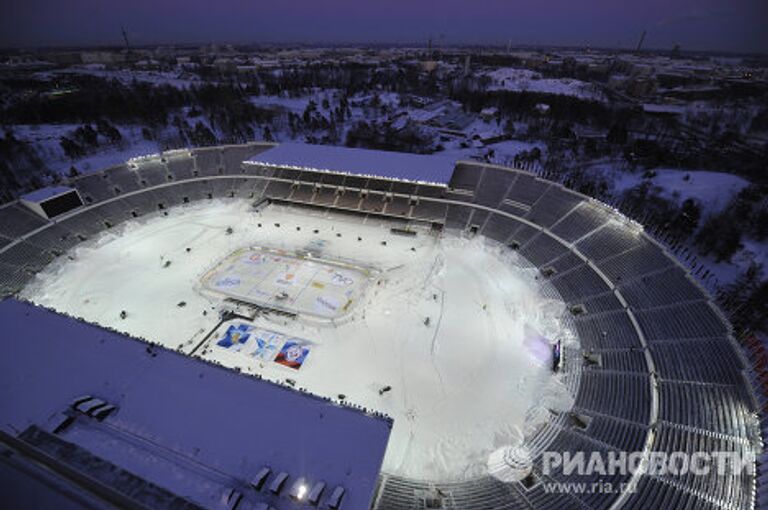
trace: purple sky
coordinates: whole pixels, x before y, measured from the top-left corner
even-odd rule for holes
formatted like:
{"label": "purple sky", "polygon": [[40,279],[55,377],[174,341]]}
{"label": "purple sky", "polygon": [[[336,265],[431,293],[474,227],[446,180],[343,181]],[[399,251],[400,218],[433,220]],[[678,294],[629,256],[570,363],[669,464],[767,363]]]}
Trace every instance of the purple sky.
{"label": "purple sky", "polygon": [[768,0],[552,0],[200,0],[0,0],[0,46],[121,44],[120,26],[124,24],[134,44],[231,42],[236,43],[260,42],[353,43],[383,42],[424,44],[431,36],[437,44],[477,43],[482,44],[549,44],[556,45],[634,47],[642,31],[647,30],[646,47],[670,48],[677,43],[684,49],[768,52]]}

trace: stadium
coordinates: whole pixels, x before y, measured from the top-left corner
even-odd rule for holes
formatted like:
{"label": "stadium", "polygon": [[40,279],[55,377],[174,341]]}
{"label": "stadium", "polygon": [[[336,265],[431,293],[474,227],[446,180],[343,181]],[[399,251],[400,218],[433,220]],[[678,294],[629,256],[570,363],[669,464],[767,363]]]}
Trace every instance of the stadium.
{"label": "stadium", "polygon": [[[174,151],[142,157],[29,194],[0,208],[0,285],[4,351],[0,381],[4,473],[18,482],[19,501],[67,501],[70,507],[295,509],[307,507],[357,509],[665,508],[748,509],[757,506],[762,438],[751,363],[722,313],[688,271],[638,224],[608,206],[523,170],[440,157],[296,144],[254,143]],[[654,471],[647,466],[656,453],[730,453],[749,460],[742,469],[706,475]],[[636,452],[640,468],[613,474],[551,472],[546,459],[551,452],[608,456],[613,452]],[[585,484],[594,490],[551,490],[571,483]]]}

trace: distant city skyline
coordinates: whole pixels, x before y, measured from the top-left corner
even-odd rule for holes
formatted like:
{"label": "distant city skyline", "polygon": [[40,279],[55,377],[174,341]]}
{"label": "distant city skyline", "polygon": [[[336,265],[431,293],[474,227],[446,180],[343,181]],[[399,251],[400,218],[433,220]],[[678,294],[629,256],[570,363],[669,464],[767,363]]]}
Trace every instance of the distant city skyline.
{"label": "distant city skyline", "polygon": [[197,44],[304,43],[308,44],[425,43],[432,38],[434,45],[538,45],[634,48],[645,30],[644,48],[669,49],[678,44],[683,50],[702,50],[768,53],[768,3],[764,0],[649,0],[629,4],[608,0],[490,0],[470,2],[466,0],[420,1],[391,0],[375,3],[353,0],[278,0],[205,2],[201,0],[138,0],[118,3],[101,0],[73,0],[64,3],[51,0],[28,0],[24,2],[4,2],[0,8],[0,47],[123,45],[121,26],[135,45],[168,44]]}

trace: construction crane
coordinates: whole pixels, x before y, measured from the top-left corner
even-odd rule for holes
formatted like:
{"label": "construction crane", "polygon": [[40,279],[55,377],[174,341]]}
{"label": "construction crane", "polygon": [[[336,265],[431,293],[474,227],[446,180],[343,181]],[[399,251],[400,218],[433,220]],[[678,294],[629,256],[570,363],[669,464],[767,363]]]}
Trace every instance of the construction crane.
{"label": "construction crane", "polygon": [[643,30],[643,31],[637,45],[635,52],[638,53],[640,52],[642,45],[646,36],[647,31],[645,30]]}
{"label": "construction crane", "polygon": [[127,34],[123,26],[121,24],[121,30],[123,39],[125,43],[126,49],[130,50],[130,46]]}

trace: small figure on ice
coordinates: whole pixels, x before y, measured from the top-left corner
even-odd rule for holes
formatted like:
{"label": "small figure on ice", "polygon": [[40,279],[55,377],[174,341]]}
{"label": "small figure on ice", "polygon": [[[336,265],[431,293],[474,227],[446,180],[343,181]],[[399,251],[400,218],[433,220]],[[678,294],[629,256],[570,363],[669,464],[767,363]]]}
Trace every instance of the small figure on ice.
{"label": "small figure on ice", "polygon": [[380,396],[385,395],[383,394],[392,390],[391,386],[387,385],[380,389],[379,390],[378,392]]}

